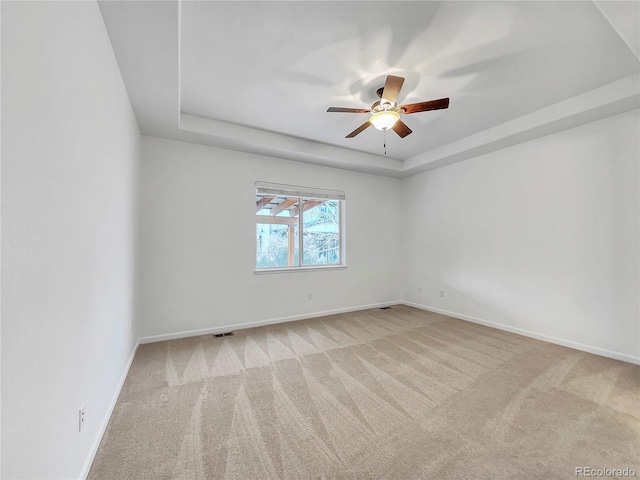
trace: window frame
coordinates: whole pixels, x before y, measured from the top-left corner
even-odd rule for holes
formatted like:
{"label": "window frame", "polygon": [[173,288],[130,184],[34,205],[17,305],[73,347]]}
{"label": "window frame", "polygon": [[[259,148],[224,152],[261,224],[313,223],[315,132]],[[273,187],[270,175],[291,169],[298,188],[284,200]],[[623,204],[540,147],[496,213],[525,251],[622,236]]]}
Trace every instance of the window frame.
{"label": "window frame", "polygon": [[[256,195],[275,194],[282,197],[297,198],[301,210],[298,216],[298,247],[299,265],[276,267],[257,267],[257,257],[254,257],[254,273],[259,274],[337,270],[347,268],[346,255],[346,235],[345,230],[346,220],[346,197],[345,192],[334,190],[288,185],[275,184],[264,182],[256,182]],[[338,225],[339,263],[308,265],[304,265],[304,214],[303,201],[309,200],[332,200],[338,203],[339,224]],[[268,189],[269,193],[260,190]],[[254,224],[259,224],[254,219]]]}

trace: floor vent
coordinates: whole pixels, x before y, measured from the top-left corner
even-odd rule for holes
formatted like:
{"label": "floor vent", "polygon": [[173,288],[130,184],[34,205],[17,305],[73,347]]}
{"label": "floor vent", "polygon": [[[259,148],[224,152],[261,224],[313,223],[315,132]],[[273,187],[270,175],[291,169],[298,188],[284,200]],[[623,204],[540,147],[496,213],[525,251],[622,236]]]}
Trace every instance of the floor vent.
{"label": "floor vent", "polygon": [[392,308],[390,306],[386,306],[384,307],[380,307],[381,310],[385,310],[390,309]]}
{"label": "floor vent", "polygon": [[232,336],[234,335],[234,332],[227,332],[223,333],[215,334],[213,336],[216,338],[218,338]]}

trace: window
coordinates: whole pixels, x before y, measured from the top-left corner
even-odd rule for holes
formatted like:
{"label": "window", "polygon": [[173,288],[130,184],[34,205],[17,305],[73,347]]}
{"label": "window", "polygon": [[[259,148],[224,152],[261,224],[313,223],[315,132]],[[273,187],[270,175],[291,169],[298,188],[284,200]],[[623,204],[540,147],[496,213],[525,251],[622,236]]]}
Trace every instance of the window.
{"label": "window", "polygon": [[256,192],[256,270],[310,268],[325,266],[344,266],[343,228],[342,224],[345,194],[337,191],[280,185],[258,182]]}

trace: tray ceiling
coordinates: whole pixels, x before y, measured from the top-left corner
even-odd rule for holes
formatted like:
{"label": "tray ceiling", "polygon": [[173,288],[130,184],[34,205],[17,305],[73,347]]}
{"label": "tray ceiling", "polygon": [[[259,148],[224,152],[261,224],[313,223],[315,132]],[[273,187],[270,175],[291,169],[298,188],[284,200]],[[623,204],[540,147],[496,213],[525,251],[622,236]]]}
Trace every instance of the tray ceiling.
{"label": "tray ceiling", "polygon": [[[638,15],[638,2],[624,2],[604,10],[593,2],[245,2],[241,1],[125,2],[100,2],[105,21],[142,133],[293,159],[398,176],[417,160],[525,117],[530,118],[551,107],[583,96],[584,110],[589,112],[588,95],[595,90],[611,95],[607,87],[639,73],[640,65],[634,45],[637,28],[615,28]],[[375,93],[389,73],[406,78],[398,103],[409,103],[450,96],[450,109],[403,116],[413,133],[402,140],[392,132],[386,134],[388,157],[383,156],[383,132],[370,128],[352,140],[343,137],[366,120],[367,115],[326,113],[327,106],[368,107],[377,99]],[[637,107],[638,96],[624,83],[625,92],[614,98],[620,105],[601,110],[608,114]],[[535,121],[545,123],[541,113]]]}

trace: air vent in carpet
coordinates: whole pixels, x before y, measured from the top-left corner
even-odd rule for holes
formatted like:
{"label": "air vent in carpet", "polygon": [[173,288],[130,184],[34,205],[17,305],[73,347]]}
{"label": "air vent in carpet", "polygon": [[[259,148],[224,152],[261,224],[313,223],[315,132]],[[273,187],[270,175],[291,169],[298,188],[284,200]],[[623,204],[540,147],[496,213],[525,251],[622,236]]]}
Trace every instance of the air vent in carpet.
{"label": "air vent in carpet", "polygon": [[390,309],[392,308],[390,306],[386,306],[384,307],[380,307],[381,310],[385,310]]}

